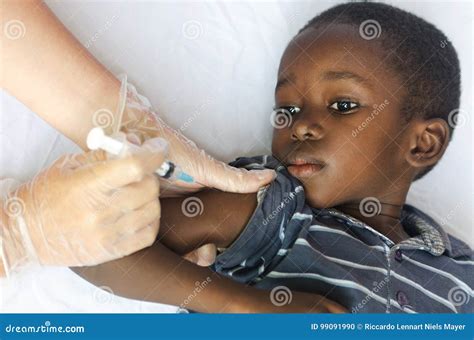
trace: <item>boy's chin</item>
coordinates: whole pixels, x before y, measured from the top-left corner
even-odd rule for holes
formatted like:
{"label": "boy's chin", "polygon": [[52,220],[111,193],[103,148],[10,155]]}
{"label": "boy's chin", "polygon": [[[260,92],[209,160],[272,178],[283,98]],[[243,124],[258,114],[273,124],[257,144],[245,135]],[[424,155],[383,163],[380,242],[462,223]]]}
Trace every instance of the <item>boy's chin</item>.
{"label": "boy's chin", "polygon": [[313,208],[321,209],[328,208],[335,206],[334,201],[330,199],[332,198],[322,196],[321,193],[317,193],[315,189],[307,188],[303,183],[303,187],[305,188],[305,195],[306,203]]}

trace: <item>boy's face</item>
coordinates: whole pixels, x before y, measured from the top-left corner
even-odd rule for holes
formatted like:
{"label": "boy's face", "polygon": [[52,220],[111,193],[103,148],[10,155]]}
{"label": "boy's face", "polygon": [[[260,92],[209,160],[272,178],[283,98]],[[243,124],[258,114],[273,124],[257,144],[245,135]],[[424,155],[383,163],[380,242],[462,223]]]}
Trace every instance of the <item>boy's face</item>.
{"label": "boy's face", "polygon": [[288,111],[293,111],[292,116],[275,116],[272,153],[287,166],[289,172],[303,183],[309,204],[319,208],[336,206],[348,203],[356,203],[366,197],[373,196],[382,199],[387,193],[401,190],[401,183],[408,183],[406,173],[409,168],[404,156],[408,147],[405,128],[406,124],[400,110],[405,91],[403,84],[392,71],[387,70],[376,41],[364,40],[358,33],[358,28],[346,25],[333,25],[324,31],[308,29],[294,39],[286,50],[281,60],[275,97],[275,108],[288,107]]}

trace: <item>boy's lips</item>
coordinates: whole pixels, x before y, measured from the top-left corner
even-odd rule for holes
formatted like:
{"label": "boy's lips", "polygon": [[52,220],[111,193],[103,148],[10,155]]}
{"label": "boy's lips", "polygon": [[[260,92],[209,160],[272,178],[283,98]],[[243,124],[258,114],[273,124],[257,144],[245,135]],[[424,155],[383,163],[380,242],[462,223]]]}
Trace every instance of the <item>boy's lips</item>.
{"label": "boy's lips", "polygon": [[325,167],[325,163],[316,159],[312,158],[302,157],[296,157],[291,159],[287,163],[287,168],[290,173],[295,177],[299,177],[303,178],[312,176],[316,173],[320,171]]}

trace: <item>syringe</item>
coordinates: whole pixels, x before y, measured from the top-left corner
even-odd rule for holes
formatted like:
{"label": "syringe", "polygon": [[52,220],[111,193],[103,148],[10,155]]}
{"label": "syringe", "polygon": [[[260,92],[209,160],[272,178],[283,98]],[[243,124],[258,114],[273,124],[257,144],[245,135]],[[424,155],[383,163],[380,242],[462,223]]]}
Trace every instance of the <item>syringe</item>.
{"label": "syringe", "polygon": [[[91,129],[87,137],[87,145],[90,150],[94,150],[101,149],[113,155],[118,156],[126,152],[128,148],[139,148],[135,144],[127,142],[123,142],[106,135],[101,127],[96,127]],[[155,171],[156,174],[161,177],[172,181],[179,180],[188,183],[197,183],[192,176],[186,173],[177,165],[170,161],[166,160],[162,164],[160,168]]]}

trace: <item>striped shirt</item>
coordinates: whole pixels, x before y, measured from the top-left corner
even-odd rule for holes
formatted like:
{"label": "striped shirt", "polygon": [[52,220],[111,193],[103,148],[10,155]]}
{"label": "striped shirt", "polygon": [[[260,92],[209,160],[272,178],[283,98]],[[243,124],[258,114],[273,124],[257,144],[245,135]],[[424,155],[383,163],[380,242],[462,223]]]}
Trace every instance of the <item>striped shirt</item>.
{"label": "striped shirt", "polygon": [[397,244],[361,221],[334,209],[315,209],[306,204],[303,186],[272,156],[259,156],[250,158],[239,158],[230,165],[252,169],[271,168],[277,170],[277,178],[269,185],[259,191],[257,208],[245,228],[234,242],[226,250],[220,250],[213,267],[215,271],[238,281],[275,292],[279,289],[300,291],[321,294],[339,303],[355,313],[474,313],[474,297],[473,252],[465,243],[446,233],[433,219],[414,207],[405,204],[402,210],[401,221],[405,232],[412,237]]}

